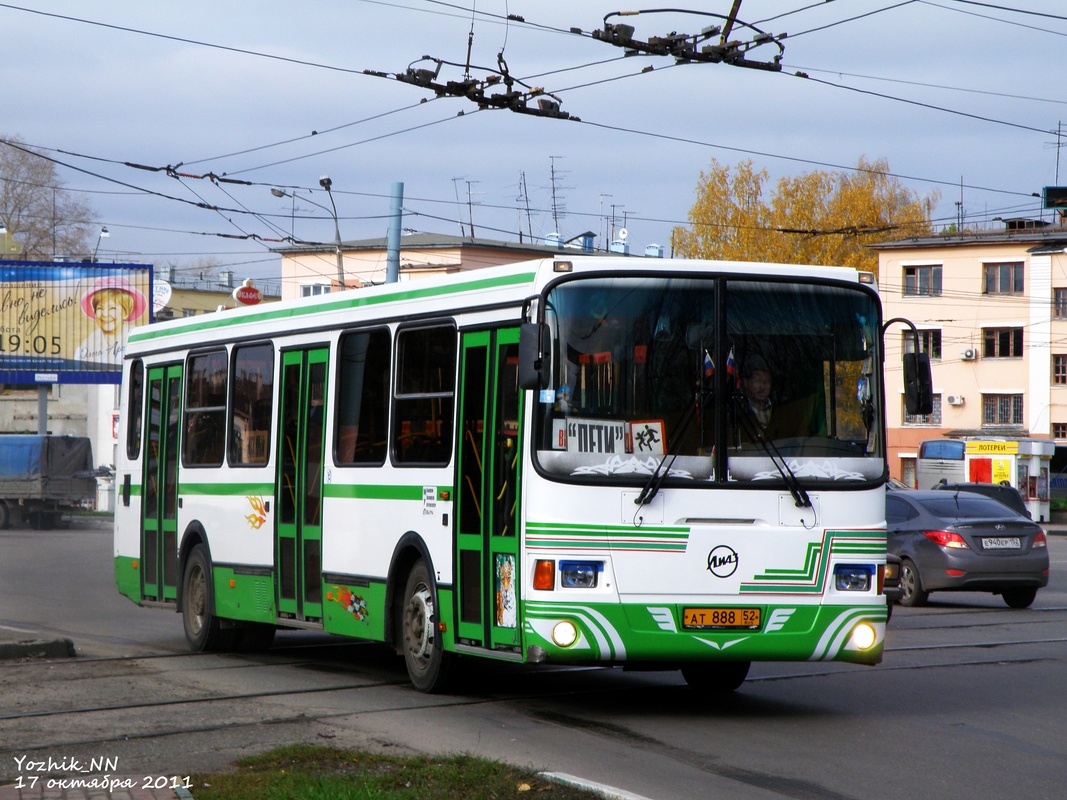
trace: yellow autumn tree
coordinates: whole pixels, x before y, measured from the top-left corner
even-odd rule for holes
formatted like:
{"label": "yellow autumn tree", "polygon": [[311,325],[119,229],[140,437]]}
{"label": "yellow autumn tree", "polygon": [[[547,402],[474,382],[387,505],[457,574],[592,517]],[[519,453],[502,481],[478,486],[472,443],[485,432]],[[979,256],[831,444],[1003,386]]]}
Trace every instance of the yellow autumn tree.
{"label": "yellow autumn tree", "polygon": [[847,266],[877,272],[877,253],[867,245],[932,233],[931,217],[941,194],[936,191],[923,197],[903,187],[891,173],[886,159],[870,162],[862,157],[853,172],[815,171],[795,177],[781,177],[768,197],[769,176],[766,170],[755,170],[751,161],[742,162],[732,169],[713,160],[708,171],[700,173],[695,202],[688,215],[689,227],[676,227],[672,233],[672,252],[678,257]]}

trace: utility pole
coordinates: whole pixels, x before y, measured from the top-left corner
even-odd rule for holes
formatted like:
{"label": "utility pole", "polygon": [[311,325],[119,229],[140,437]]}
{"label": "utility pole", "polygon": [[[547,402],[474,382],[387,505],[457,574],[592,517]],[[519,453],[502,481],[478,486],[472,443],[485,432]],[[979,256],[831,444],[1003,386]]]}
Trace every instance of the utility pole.
{"label": "utility pole", "polygon": [[604,197],[613,197],[613,194],[600,193],[600,213],[601,223],[603,226],[604,237],[603,241],[605,250],[610,249],[611,237],[608,228],[608,220],[604,213]]}
{"label": "utility pole", "polygon": [[557,192],[557,174],[555,160],[563,157],[560,156],[550,156],[551,166],[551,193],[552,201],[551,206],[553,218],[554,233],[560,233],[559,225],[559,221],[561,217],[565,216],[565,206],[560,202]]}
{"label": "utility pole", "polygon": [[454,192],[456,197],[458,222],[460,229],[461,237],[466,236],[466,230],[462,221],[462,213],[460,204],[460,200],[458,192],[458,182],[464,178],[458,177],[453,177]]}
{"label": "utility pole", "polygon": [[469,225],[470,237],[473,241],[475,237],[475,231],[473,223],[473,206],[471,189],[472,185],[480,181],[471,181],[465,181],[467,189],[467,202]]}

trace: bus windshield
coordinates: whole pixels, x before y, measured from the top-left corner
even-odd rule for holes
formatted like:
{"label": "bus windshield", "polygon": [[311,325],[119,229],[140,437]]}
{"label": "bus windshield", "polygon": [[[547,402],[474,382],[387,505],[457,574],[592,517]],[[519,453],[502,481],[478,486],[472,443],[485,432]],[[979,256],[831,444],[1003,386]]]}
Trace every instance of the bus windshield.
{"label": "bus windshield", "polygon": [[541,391],[534,425],[535,459],[542,472],[556,479],[604,481],[640,485],[655,473],[668,483],[777,482],[867,482],[885,479],[878,296],[857,285],[785,282],[743,277],[628,276],[575,279],[555,285],[545,301],[545,372],[548,387]]}

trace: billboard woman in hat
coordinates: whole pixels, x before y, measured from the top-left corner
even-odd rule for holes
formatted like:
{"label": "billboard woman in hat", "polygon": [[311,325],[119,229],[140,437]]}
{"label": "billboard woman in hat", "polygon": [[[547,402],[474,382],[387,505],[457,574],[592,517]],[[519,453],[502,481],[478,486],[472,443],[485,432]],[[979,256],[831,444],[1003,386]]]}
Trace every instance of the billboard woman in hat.
{"label": "billboard woman in hat", "polygon": [[120,365],[124,355],[128,325],[141,317],[147,309],[147,299],[127,278],[119,276],[105,276],[97,280],[81,298],[81,307],[84,314],[95,321],[96,327],[75,351],[75,360],[116,365]]}

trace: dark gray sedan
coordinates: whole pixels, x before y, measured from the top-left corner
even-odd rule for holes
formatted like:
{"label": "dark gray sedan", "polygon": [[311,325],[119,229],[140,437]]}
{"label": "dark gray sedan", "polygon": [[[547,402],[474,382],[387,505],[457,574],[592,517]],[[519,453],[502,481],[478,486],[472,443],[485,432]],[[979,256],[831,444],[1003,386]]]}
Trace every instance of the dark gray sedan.
{"label": "dark gray sedan", "polygon": [[890,492],[885,495],[889,553],[901,557],[901,585],[899,603],[905,606],[922,606],[932,591],[986,591],[1001,595],[1009,607],[1026,608],[1034,601],[1038,589],[1048,584],[1049,562],[1046,535],[1040,526],[993,499],[972,492],[924,491]]}

